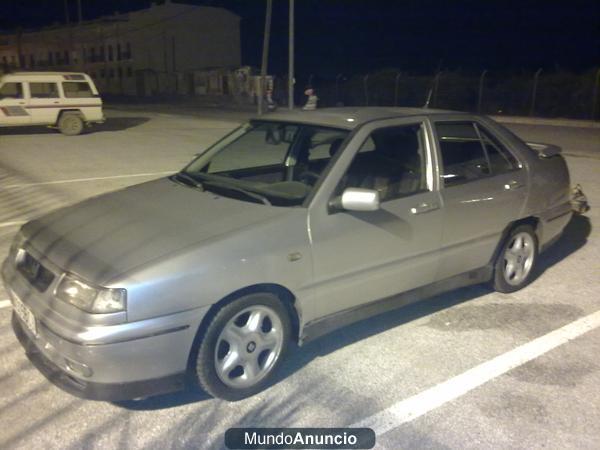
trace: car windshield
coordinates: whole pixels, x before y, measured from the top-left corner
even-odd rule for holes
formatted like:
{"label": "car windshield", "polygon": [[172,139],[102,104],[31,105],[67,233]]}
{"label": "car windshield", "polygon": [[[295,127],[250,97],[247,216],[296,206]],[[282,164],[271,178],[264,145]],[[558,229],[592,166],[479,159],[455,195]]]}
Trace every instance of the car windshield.
{"label": "car windshield", "polygon": [[338,151],[349,132],[346,130],[285,122],[263,121],[253,121],[235,130],[204,152],[176,176],[183,183],[242,200],[256,202],[278,206],[301,206],[320,179],[334,154]]}

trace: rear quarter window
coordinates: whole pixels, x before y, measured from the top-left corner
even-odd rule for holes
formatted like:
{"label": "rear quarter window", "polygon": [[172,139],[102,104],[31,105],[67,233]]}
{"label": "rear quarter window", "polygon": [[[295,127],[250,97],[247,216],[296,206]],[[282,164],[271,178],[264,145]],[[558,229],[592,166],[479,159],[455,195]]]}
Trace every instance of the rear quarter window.
{"label": "rear quarter window", "polygon": [[89,98],[95,96],[88,82],[63,82],[62,84],[65,97],[70,98]]}
{"label": "rear quarter window", "polygon": [[56,83],[48,82],[30,82],[29,85],[31,98],[59,98],[58,87]]}

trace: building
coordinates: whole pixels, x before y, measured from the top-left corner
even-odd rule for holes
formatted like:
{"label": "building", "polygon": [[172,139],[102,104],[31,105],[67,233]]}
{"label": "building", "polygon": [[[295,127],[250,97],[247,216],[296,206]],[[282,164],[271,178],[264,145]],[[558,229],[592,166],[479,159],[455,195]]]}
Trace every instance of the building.
{"label": "building", "polygon": [[[0,66],[5,70],[29,70],[82,71],[91,75],[102,93],[137,95],[143,96],[174,93],[191,94],[216,92],[227,95],[233,88],[228,81],[234,82],[241,61],[239,16],[221,8],[177,4],[168,0],[161,4],[153,4],[147,9],[126,13],[120,13],[79,24],[52,26],[39,30],[0,35]],[[206,81],[204,90],[197,84],[211,78],[196,76],[207,71],[220,76],[212,78],[212,86]]]}

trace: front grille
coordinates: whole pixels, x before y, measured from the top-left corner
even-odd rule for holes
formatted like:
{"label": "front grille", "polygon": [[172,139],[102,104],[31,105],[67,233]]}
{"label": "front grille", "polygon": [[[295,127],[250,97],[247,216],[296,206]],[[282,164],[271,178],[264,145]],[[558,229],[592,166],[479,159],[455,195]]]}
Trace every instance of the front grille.
{"label": "front grille", "polygon": [[17,269],[38,291],[43,292],[47,289],[54,279],[54,274],[43,266],[42,264],[28,253],[24,251],[24,253],[17,263]]}

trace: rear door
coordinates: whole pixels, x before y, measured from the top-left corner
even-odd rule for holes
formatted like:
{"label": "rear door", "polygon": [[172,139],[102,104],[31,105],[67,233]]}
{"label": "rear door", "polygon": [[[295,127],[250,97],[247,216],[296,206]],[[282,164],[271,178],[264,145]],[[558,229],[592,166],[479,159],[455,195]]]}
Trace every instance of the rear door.
{"label": "rear door", "polygon": [[0,85],[0,125],[2,126],[23,125],[31,122],[31,118],[29,113],[26,108],[27,103],[25,90],[23,82],[8,81],[10,82],[5,82]]}
{"label": "rear door", "polygon": [[519,218],[527,196],[527,171],[523,165],[500,139],[483,124],[475,120],[435,120],[434,127],[441,168],[441,194],[444,204],[442,245],[440,265],[437,278],[439,280],[485,266],[489,262],[506,226]]}
{"label": "rear door", "polygon": [[59,90],[58,83],[54,81],[28,81],[29,91],[29,99],[27,107],[31,115],[31,123],[40,125],[47,124],[52,125],[56,123],[61,104],[61,100]]}

